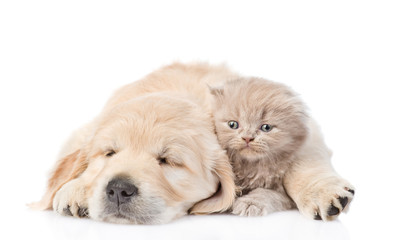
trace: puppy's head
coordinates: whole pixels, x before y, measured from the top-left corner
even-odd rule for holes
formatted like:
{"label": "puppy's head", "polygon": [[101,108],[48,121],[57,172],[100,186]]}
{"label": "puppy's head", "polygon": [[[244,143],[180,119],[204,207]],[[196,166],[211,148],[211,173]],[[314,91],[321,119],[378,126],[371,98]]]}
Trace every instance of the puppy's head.
{"label": "puppy's head", "polygon": [[90,141],[82,149],[85,153],[85,169],[81,175],[87,183],[86,192],[89,214],[91,218],[104,221],[123,223],[148,224],[164,223],[183,215],[190,210],[194,213],[207,213],[226,210],[231,204],[234,198],[234,185],[231,169],[226,155],[218,144],[210,118],[198,106],[183,98],[174,97],[157,94],[139,98],[126,102],[103,114],[96,130]]}

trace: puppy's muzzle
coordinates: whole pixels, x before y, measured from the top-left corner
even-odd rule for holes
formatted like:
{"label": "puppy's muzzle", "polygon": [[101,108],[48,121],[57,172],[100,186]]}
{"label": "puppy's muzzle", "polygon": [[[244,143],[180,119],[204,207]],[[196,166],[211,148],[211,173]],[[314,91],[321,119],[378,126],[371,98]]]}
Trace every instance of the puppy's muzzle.
{"label": "puppy's muzzle", "polygon": [[132,198],[138,194],[138,188],[134,185],[127,179],[118,177],[111,180],[108,184],[106,188],[106,193],[109,204],[111,204],[119,207],[119,206],[123,204],[128,203],[132,200]]}

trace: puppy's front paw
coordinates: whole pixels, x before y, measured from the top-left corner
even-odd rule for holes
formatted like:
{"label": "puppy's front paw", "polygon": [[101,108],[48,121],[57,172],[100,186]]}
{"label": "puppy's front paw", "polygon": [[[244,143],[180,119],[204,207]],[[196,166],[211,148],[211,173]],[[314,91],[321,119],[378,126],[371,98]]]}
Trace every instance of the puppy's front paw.
{"label": "puppy's front paw", "polygon": [[237,198],[233,205],[232,209],[232,213],[235,215],[244,216],[260,216],[268,214],[261,204],[257,204],[251,197],[247,196],[244,196],[242,197]]}
{"label": "puppy's front paw", "polygon": [[314,186],[310,186],[303,191],[300,198],[296,203],[299,209],[303,214],[316,220],[322,220],[326,221],[333,220],[342,212],[346,212],[348,210],[350,202],[352,201],[355,192],[354,187],[345,180],[338,177],[332,177],[330,178],[321,180],[316,184]]}
{"label": "puppy's front paw", "polygon": [[56,194],[53,200],[53,209],[60,214],[65,216],[84,217],[88,217],[88,209],[85,197],[85,189],[80,183],[77,178],[63,185],[61,188]]}

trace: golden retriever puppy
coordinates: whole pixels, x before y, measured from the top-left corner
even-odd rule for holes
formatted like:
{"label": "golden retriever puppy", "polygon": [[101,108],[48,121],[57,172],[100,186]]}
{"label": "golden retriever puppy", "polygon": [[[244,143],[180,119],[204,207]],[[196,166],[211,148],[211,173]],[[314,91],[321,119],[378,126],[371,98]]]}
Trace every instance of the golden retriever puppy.
{"label": "golden retriever puppy", "polygon": [[139,81],[123,87],[114,94],[98,117],[74,133],[66,144],[48,182],[48,189],[41,201],[32,206],[43,209],[53,209],[60,214],[81,217],[87,216],[96,220],[120,223],[147,224],[165,223],[189,213],[202,214],[224,211],[231,207],[235,197],[235,188],[232,169],[225,151],[221,149],[214,131],[211,113],[211,96],[208,86],[233,78],[234,74],[223,67],[214,67],[204,64],[187,65],[176,64],[162,68]]}

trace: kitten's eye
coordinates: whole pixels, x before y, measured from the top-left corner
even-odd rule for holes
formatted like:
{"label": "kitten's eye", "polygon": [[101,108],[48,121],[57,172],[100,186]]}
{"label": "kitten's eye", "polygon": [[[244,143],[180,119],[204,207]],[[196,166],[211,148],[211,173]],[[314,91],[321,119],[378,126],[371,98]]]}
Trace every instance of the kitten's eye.
{"label": "kitten's eye", "polygon": [[237,129],[239,126],[238,122],[236,121],[229,121],[228,123],[229,127],[233,129]]}
{"label": "kitten's eye", "polygon": [[116,152],[114,150],[110,150],[106,152],[105,155],[106,157],[110,157],[114,155]]}
{"label": "kitten's eye", "polygon": [[260,129],[265,132],[268,132],[272,130],[273,126],[272,126],[268,124],[263,124]]}

